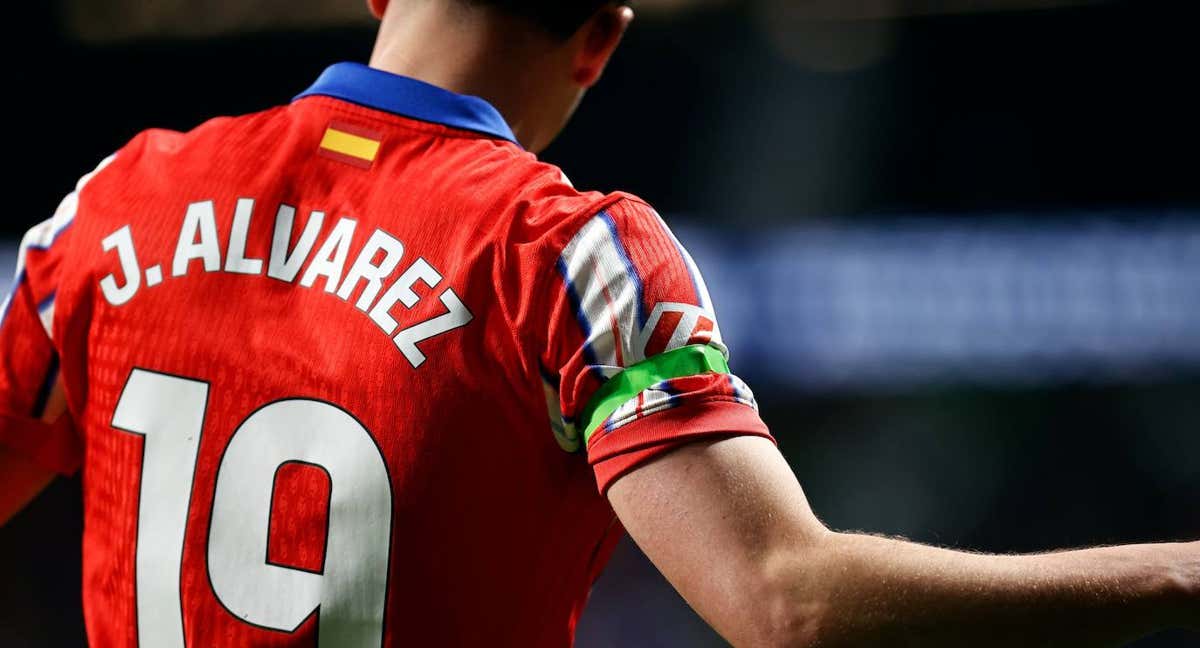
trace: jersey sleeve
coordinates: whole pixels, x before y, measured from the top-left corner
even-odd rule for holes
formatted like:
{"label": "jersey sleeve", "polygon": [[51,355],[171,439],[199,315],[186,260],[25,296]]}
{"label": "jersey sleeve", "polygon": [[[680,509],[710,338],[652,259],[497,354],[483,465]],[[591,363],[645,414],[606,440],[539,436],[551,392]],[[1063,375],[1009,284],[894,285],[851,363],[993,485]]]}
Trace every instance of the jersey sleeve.
{"label": "jersey sleeve", "polygon": [[729,371],[729,357],[705,283],[690,256],[652,207],[631,198],[622,198],[588,219],[561,250],[550,286],[548,345],[542,361],[548,401],[556,398],[562,424],[555,431],[565,448],[573,441],[584,445],[602,493],[622,474],[685,443],[708,437],[750,435],[771,438],[749,387]]}
{"label": "jersey sleeve", "polygon": [[61,275],[68,266],[65,258],[82,188],[109,160],[105,160],[97,170],[81,179],[75,190],[62,201],[52,218],[33,227],[23,238],[18,248],[16,272],[8,296],[0,307],[0,444],[23,454],[49,470],[66,474],[76,472],[82,460],[82,444],[68,415],[52,404],[52,395],[59,378],[60,359],[54,340],[54,329],[56,298]]}

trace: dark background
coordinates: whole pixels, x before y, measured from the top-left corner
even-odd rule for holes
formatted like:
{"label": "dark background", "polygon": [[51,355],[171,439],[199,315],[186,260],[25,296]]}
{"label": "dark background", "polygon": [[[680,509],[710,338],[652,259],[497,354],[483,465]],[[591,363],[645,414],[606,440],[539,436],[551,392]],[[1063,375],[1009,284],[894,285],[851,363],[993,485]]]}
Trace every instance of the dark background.
{"label": "dark background", "polygon": [[[638,192],[673,223],[720,231],[767,230],[812,222],[851,224],[913,215],[969,223],[1001,211],[1061,221],[1082,210],[1119,210],[1133,214],[1200,208],[1196,26],[1168,3],[1102,3],[1056,9],[924,15],[865,21],[813,20],[781,3],[729,3],[678,12],[647,11],[567,132],[543,157],[562,166],[578,187]],[[1200,372],[1184,363],[1151,379],[981,384],[948,380],[839,390],[801,390],[754,379],[754,367],[738,368],[754,385],[764,414],[819,514],[833,528],[870,530],[948,546],[1003,552],[1022,552],[1081,545],[1200,537]],[[82,40],[71,32],[63,2],[15,5],[5,42],[11,171],[0,238],[12,240],[49,214],[79,176],[137,132],[151,126],[187,130],[210,116],[248,112],[289,100],[333,60],[367,60],[373,38],[369,22],[321,29],[236,31],[202,38],[183,36]],[[6,646],[70,646],[84,643],[79,598],[79,481],[62,480],[0,533],[0,643]],[[580,628],[580,646],[720,646],[631,545],[626,545],[598,585]],[[1149,648],[1195,645],[1195,638],[1169,633],[1137,644]]]}

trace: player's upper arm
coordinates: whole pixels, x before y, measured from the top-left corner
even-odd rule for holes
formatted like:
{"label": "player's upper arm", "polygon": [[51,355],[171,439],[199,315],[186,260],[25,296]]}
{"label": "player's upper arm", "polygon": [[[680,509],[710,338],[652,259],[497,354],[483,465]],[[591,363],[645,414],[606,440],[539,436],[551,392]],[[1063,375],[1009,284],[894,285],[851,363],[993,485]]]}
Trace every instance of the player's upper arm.
{"label": "player's upper arm", "polygon": [[580,220],[575,218],[554,248],[553,276],[544,281],[540,300],[543,324],[548,323],[539,363],[560,443],[568,450],[584,446],[602,492],[620,475],[682,444],[704,438],[743,435],[770,438],[749,387],[729,371],[729,355],[706,284],[694,262],[654,209],[633,197],[620,197]]}
{"label": "player's upper arm", "polygon": [[816,548],[831,533],[815,518],[791,469],[772,443],[762,438],[743,437],[688,444],[645,464],[617,479],[608,492],[609,499],[629,534],[678,591],[713,627],[737,646],[809,645],[823,611],[817,602],[805,609],[804,600],[820,601],[796,589],[805,587],[805,580],[794,580],[796,560],[802,561],[807,548]]}
{"label": "player's upper arm", "polygon": [[[19,245],[16,270],[10,292],[0,306],[0,445],[9,451],[8,467],[15,465],[15,456],[25,457],[45,471],[71,473],[80,466],[82,445],[67,417],[59,386],[61,361],[55,339],[55,323],[60,313],[62,277],[71,268],[67,254],[83,188],[112,158],[108,158],[96,171],[83,177],[61,203],[52,217],[30,229]],[[16,479],[12,474],[0,474],[0,480]],[[33,471],[13,468],[22,475]]]}

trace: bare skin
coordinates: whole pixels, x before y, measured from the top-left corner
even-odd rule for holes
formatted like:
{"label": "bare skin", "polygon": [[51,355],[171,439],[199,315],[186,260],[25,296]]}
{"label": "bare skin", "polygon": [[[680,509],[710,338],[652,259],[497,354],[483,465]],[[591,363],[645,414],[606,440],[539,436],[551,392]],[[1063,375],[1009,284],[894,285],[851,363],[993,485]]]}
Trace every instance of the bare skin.
{"label": "bare skin", "polygon": [[[942,550],[884,538],[834,533],[823,527],[813,514],[793,473],[772,445],[757,438],[691,445],[643,466],[620,479],[609,491],[610,502],[635,540],[698,612],[736,646],[914,645],[919,646],[1105,645],[1118,643],[1164,627],[1200,624],[1200,545],[1194,543],[1118,547],[1034,556],[985,556]],[[589,86],[595,84],[633,17],[630,9],[613,4],[601,10],[568,41],[555,40],[521,21],[478,6],[435,0],[374,0],[384,19],[371,65],[459,92],[483,97],[497,106],[527,149],[539,152],[558,134]]]}
{"label": "bare skin", "polygon": [[[773,445],[757,437],[694,443],[647,463],[616,481],[607,496],[626,528],[687,601],[715,628],[737,646],[1112,646],[1163,627],[1200,628],[1200,543],[1125,546],[1029,556],[988,556],[943,550],[891,539],[831,532],[814,517],[797,479]],[[539,152],[559,133],[588,88],[597,82],[634,14],[616,3],[599,10],[570,40],[557,40],[518,20],[485,8],[444,0],[372,0],[371,5],[383,18],[372,66],[413,77],[459,93],[484,97],[500,110],[525,148]],[[6,520],[49,482],[49,474],[10,453],[0,453],[0,523]]]}
{"label": "bare skin", "polygon": [[633,17],[632,9],[614,4],[601,10],[568,41],[561,41],[525,21],[485,7],[456,2],[420,0],[396,0],[387,5],[370,65],[379,69],[415,78],[458,93],[483,97],[500,111],[525,149],[539,153],[558,135],[588,89],[598,81]]}
{"label": "bare skin", "polygon": [[686,446],[617,480],[608,496],[628,532],[691,605],[735,646],[1115,646],[1165,627],[1200,627],[1200,543],[1126,546],[1027,556],[993,556],[950,551],[886,538],[830,532],[814,515],[795,476],[773,444],[761,438],[737,438]]}

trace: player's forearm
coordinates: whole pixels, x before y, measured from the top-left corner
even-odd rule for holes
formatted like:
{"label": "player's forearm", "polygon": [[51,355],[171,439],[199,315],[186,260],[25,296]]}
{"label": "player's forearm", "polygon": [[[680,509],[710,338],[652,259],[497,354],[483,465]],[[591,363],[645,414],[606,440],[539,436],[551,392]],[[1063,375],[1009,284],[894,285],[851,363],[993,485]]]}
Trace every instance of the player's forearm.
{"label": "player's forearm", "polygon": [[1187,625],[1200,630],[1200,543],[1117,547],[1032,556],[984,556],[939,549],[883,538],[829,532],[811,513],[798,482],[773,445],[759,438],[736,438],[688,445],[625,475],[610,488],[609,496],[626,529],[692,606],[735,646],[921,646],[1106,646],[1165,627]]}
{"label": "player's forearm", "polygon": [[819,546],[799,555],[776,558],[771,568],[784,593],[775,603],[806,611],[788,620],[797,633],[780,642],[804,645],[975,646],[1010,646],[1115,645],[1162,628],[1182,625],[1200,617],[1200,549],[1195,544],[1127,546],[1028,556],[987,556],[950,551],[872,536],[830,534]]}

